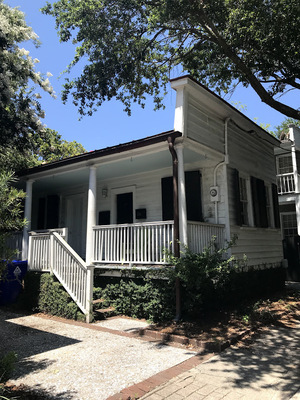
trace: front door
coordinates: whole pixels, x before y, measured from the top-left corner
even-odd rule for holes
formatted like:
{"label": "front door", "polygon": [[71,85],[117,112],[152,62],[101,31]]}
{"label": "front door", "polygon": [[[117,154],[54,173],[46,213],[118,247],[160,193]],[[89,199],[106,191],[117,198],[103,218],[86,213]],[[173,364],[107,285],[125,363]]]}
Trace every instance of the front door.
{"label": "front door", "polygon": [[84,256],[84,242],[83,215],[84,217],[83,208],[83,194],[76,195],[71,195],[66,197],[66,225],[68,229],[68,242],[73,249],[82,257]]}
{"label": "front door", "polygon": [[131,192],[127,192],[129,193],[125,193],[117,194],[117,224],[120,224],[133,223],[133,193]]}

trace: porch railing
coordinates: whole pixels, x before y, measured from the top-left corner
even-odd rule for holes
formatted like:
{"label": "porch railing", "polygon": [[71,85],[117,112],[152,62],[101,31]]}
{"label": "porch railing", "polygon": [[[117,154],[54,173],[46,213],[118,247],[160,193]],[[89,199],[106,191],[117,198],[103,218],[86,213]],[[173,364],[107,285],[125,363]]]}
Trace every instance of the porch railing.
{"label": "porch railing", "polygon": [[215,244],[218,248],[224,247],[225,241],[225,225],[220,225],[200,222],[196,222],[188,221],[188,245],[189,249],[193,252],[198,253],[203,252],[204,248],[209,246],[212,240],[212,237],[216,237]]}
{"label": "porch railing", "polygon": [[294,173],[289,173],[285,174],[277,175],[277,180],[278,194],[284,194],[293,193],[295,192],[295,188]]}
{"label": "porch railing", "polygon": [[137,223],[129,224],[115,225],[97,226],[93,227],[94,233],[94,263],[114,263],[163,264],[167,264],[165,255],[165,251],[173,252],[174,225],[174,221],[163,221],[161,222]]}
{"label": "porch railing", "polygon": [[51,269],[54,274],[62,284],[66,290],[77,304],[84,314],[90,313],[91,300],[92,291],[91,293],[92,282],[89,282],[89,279],[93,279],[91,275],[89,278],[89,272],[91,272],[84,261],[81,258],[69,245],[62,237],[55,232],[54,231],[50,238],[51,246],[51,255],[50,257]]}
{"label": "porch railing", "polygon": [[29,251],[28,266],[29,270],[47,271],[53,273],[58,279],[82,311],[89,319],[92,297],[93,275],[91,266],[87,266],[86,264],[64,239],[62,234],[66,234],[66,230],[60,230],[60,235],[55,229],[50,231],[30,232],[29,241]]}
{"label": "porch railing", "polygon": [[29,231],[29,240],[28,263],[28,270],[43,271],[47,272],[51,271],[50,258],[50,241],[51,233],[56,232],[66,240],[67,240],[67,228],[58,228],[56,229]]}

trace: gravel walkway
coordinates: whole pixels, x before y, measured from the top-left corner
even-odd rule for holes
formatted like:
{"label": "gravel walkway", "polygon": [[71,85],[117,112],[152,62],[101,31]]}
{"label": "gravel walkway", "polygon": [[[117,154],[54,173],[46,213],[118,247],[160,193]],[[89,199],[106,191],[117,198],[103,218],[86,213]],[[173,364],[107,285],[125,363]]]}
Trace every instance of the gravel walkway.
{"label": "gravel walkway", "polygon": [[[129,386],[144,380],[157,373],[180,363],[193,356],[194,352],[184,349],[159,344],[91,329],[89,327],[79,326],[37,316],[21,316],[0,310],[0,352],[12,350],[18,354],[18,360],[12,381],[15,384],[25,384],[32,388],[44,390],[52,394],[55,399],[65,400],[69,399],[92,400],[103,400]],[[125,330],[131,329],[128,323],[121,322]]]}

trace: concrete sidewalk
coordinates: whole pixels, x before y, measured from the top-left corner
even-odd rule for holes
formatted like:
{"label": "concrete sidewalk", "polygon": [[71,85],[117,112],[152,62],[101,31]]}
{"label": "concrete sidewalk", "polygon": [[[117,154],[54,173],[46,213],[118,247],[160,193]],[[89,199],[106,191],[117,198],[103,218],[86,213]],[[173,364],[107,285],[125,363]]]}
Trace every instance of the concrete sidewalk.
{"label": "concrete sidewalk", "polygon": [[222,353],[199,365],[181,374],[142,397],[142,399],[153,400],[160,400],[164,399],[177,400],[185,399],[194,400],[217,400],[221,399],[228,400],[270,400],[283,400],[287,399],[300,400],[300,322],[295,329],[281,328],[276,328],[266,331],[248,347],[233,346]]}

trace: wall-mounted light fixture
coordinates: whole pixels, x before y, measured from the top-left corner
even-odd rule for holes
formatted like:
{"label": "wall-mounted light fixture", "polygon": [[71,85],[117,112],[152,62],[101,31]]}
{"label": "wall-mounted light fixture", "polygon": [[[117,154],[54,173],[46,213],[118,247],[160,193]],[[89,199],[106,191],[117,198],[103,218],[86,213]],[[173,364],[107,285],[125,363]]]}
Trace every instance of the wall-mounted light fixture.
{"label": "wall-mounted light fixture", "polygon": [[108,194],[108,190],[105,186],[103,189],[102,187],[102,197],[105,198],[106,198]]}

